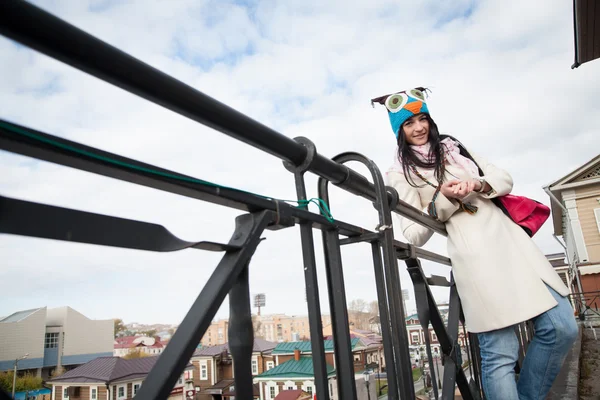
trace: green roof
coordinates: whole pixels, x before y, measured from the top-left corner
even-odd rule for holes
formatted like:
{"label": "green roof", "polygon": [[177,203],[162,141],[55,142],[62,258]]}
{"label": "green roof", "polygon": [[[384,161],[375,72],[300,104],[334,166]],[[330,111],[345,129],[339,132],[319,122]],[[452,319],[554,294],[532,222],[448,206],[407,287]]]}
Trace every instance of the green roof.
{"label": "green roof", "polygon": [[[308,354],[312,353],[311,341],[300,341],[298,342],[288,342],[280,343],[273,349],[272,354],[274,355],[289,354],[293,354],[296,349],[300,350],[301,353]],[[324,344],[325,352],[334,352],[334,340],[324,340]],[[351,341],[351,349],[354,349],[360,341],[360,338],[352,338]]]}
{"label": "green roof", "polygon": [[[314,373],[312,357],[302,356],[299,361],[293,359],[283,363],[255,377],[256,378],[270,378],[303,377],[314,377]],[[333,366],[326,364],[328,376],[335,375],[335,370]]]}

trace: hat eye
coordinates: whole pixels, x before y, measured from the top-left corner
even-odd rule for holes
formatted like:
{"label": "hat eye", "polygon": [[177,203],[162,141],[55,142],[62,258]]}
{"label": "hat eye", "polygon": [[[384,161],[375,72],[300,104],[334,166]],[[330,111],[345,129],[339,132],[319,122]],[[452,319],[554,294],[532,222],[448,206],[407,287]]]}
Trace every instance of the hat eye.
{"label": "hat eye", "polygon": [[406,104],[408,101],[408,96],[404,93],[398,93],[388,97],[385,102],[386,107],[390,112],[395,113],[399,112]]}
{"label": "hat eye", "polygon": [[409,91],[410,96],[414,98],[423,102],[425,102],[425,96],[423,92],[417,89],[413,89]]}

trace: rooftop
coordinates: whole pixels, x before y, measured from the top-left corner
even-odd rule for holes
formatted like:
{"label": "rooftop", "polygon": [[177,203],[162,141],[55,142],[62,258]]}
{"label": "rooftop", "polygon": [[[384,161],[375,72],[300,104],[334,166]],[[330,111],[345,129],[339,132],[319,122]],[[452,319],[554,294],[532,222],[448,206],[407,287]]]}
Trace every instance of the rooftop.
{"label": "rooftop", "polygon": [[[272,353],[273,354],[293,354],[295,350],[300,350],[301,353],[309,354],[312,353],[312,349],[311,342],[307,341],[300,341],[296,342],[286,342],[277,344]],[[334,340],[324,340],[325,352],[334,352]],[[354,349],[359,343],[361,339],[359,338],[351,338],[351,348]]]}
{"label": "rooftop", "polygon": [[309,396],[305,396],[307,395],[307,393],[301,390],[284,390],[286,391],[281,391],[275,398],[274,400],[291,400],[306,399],[310,399],[313,397]]}
{"label": "rooftop", "polygon": [[[314,378],[314,373],[312,357],[308,356],[303,356],[297,361],[294,359],[287,361],[257,376],[256,378],[290,378],[294,377],[301,378]],[[335,370],[333,366],[327,365],[328,376],[335,375]]]}
{"label": "rooftop", "polygon": [[[225,351],[229,351],[228,343],[225,344],[203,347],[200,349],[196,350],[193,356],[196,357],[208,356],[211,357],[221,354]],[[272,342],[259,338],[254,339],[253,352],[258,352],[262,353],[269,352],[277,347],[277,343]]]}
{"label": "rooftop", "polygon": [[41,309],[42,308],[37,308],[35,309],[25,310],[16,312],[6,317],[4,317],[0,319],[0,323],[5,323],[18,322],[28,317],[35,312]]}
{"label": "rooftop", "polygon": [[[99,357],[67,372],[57,378],[47,381],[51,383],[67,382],[74,383],[90,383],[95,382],[110,383],[120,381],[126,379],[142,378],[146,376],[155,364],[159,356],[154,356],[127,360],[119,357]],[[192,365],[189,363],[186,369],[193,369]]]}

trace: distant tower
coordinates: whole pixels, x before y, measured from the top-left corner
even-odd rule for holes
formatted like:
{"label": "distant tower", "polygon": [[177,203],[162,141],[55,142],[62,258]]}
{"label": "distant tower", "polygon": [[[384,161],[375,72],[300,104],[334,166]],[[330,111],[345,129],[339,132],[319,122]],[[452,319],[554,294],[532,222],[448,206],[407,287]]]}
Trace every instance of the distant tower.
{"label": "distant tower", "polygon": [[410,293],[408,289],[402,289],[401,294],[402,292],[402,298],[405,317],[409,316],[408,315],[407,308],[407,303],[406,303],[410,298]]}
{"label": "distant tower", "polygon": [[265,294],[256,294],[254,297],[254,307],[258,308],[258,312],[257,313],[259,317],[261,314],[261,307],[264,307],[266,304],[266,298]]}

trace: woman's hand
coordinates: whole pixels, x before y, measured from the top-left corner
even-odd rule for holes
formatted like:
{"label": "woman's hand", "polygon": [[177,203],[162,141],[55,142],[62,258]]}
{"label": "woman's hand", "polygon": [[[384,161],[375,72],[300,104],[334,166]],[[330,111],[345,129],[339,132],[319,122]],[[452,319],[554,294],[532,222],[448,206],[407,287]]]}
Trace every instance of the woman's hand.
{"label": "woman's hand", "polygon": [[466,181],[456,180],[446,182],[441,186],[440,191],[445,197],[449,198],[462,199],[472,192],[481,189],[481,183],[479,180],[471,179]]}

